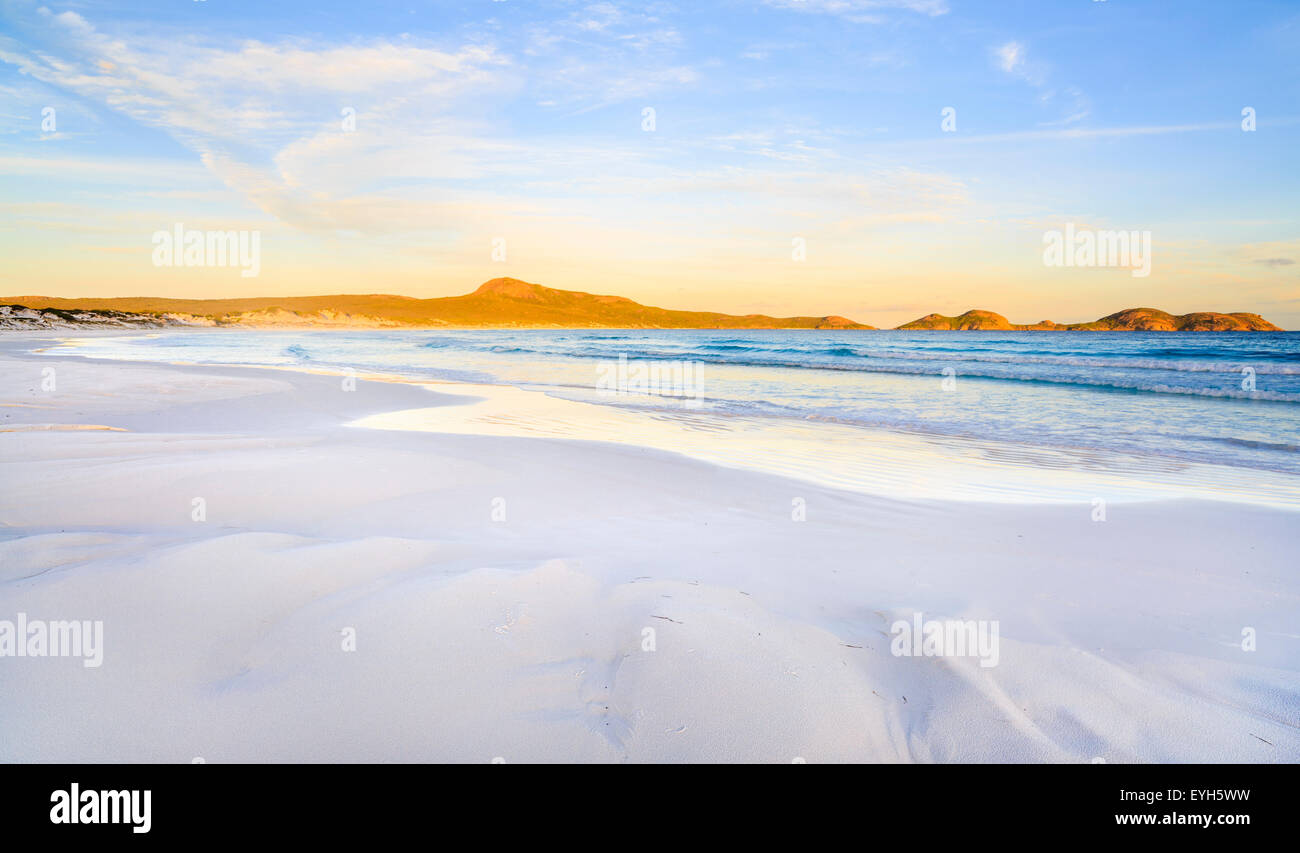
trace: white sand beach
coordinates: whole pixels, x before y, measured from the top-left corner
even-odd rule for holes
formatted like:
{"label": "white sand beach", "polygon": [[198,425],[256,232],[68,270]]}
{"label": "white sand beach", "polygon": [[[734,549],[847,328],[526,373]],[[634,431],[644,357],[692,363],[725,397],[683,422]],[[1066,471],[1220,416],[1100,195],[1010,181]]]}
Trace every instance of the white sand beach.
{"label": "white sand beach", "polygon": [[[160,365],[29,354],[51,335],[8,333],[0,343],[0,619],[103,620],[102,666],[54,657],[0,658],[0,760],[10,762],[500,761],[504,762],[1300,762],[1300,580],[1295,510],[1200,497],[1116,501],[1099,523],[1089,502],[1020,503],[869,494],[634,444],[495,434],[401,422],[411,411],[466,406],[474,389],[361,379],[347,392],[336,375],[264,368]],[[997,665],[969,656],[902,656],[891,653],[891,624],[922,618],[997,621]],[[541,394],[511,390],[512,416],[523,422],[553,403]],[[46,368],[55,368],[55,390],[43,389]]]}

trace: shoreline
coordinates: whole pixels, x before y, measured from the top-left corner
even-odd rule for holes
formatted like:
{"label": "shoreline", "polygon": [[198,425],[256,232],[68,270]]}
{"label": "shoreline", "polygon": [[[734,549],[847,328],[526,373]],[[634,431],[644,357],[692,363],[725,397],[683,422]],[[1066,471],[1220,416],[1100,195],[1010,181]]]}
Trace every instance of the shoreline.
{"label": "shoreline", "polygon": [[[134,360],[52,353],[42,348],[43,357],[80,359],[108,365],[125,363],[292,372],[409,385],[469,399],[465,405],[484,410],[481,415],[463,411],[450,418],[437,406],[372,413],[347,425],[361,428],[614,442],[681,453],[698,460],[759,472],[772,472],[821,485],[887,496],[921,499],[1070,503],[1102,497],[1113,502],[1206,497],[1300,511],[1300,480],[1294,474],[1264,466],[1218,464],[1155,452],[1138,453],[1110,448],[1008,441],[1000,438],[912,428],[773,416],[716,416],[714,431],[730,431],[729,422],[740,425],[723,447],[698,436],[698,426],[710,420],[709,414],[667,405],[673,399],[649,397],[660,405],[642,408],[565,398],[562,387],[539,384],[518,385],[503,379],[488,383],[442,378],[434,380],[385,371],[351,371],[307,365]],[[819,465],[820,445],[827,439],[872,441],[878,458],[842,465]],[[797,435],[798,454],[768,452],[763,442],[784,443]],[[76,343],[79,336],[59,337],[57,347]],[[976,376],[992,383],[1019,381]],[[1264,398],[1255,402],[1282,405],[1286,402]],[[1100,388],[1105,393],[1128,393],[1120,388]],[[136,337],[106,333],[95,337]],[[688,429],[670,428],[678,420]]]}
{"label": "shoreline", "polygon": [[[0,725],[21,735],[0,744],[2,761],[491,761],[948,761],[1300,761],[1300,732],[1293,715],[1300,692],[1300,584],[1292,567],[1295,516],[1290,511],[1210,500],[1117,503],[1101,524],[1088,504],[999,504],[887,498],[731,467],[631,444],[346,427],[358,419],[414,409],[466,410],[460,395],[358,377],[356,392],[342,392],[336,374],[27,355],[0,344],[0,397],[9,423],[96,423],[126,432],[41,430],[0,434],[7,487],[0,496],[0,617],[103,619],[104,662],[93,670],[70,660],[0,660]],[[889,625],[918,616],[1000,622],[999,664],[986,668],[973,658],[893,656]],[[40,391],[41,367],[57,366],[58,391]],[[1257,652],[1239,648],[1244,625],[1260,637]],[[340,632],[352,628],[356,651],[341,649]],[[195,497],[204,498],[205,520],[193,520]]]}

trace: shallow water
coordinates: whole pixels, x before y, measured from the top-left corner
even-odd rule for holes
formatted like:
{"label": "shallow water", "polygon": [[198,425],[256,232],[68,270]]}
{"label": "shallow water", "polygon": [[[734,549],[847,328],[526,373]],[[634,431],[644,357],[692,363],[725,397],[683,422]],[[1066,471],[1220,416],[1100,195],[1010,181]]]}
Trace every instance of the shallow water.
{"label": "shallow water", "polygon": [[[915,491],[913,480],[939,478],[937,490],[968,497],[1048,496],[1074,500],[1098,491],[1097,480],[1126,479],[1140,495],[1211,494],[1290,505],[1300,496],[1300,333],[850,332],[700,330],[470,331],[281,331],[190,330],[128,337],[80,339],[71,344],[81,355],[139,360],[278,365],[397,374],[408,378],[513,385],[559,398],[623,410],[623,415],[582,416],[583,406],[515,422],[509,433],[610,440],[665,446],[715,460],[797,474],[850,487]],[[679,396],[641,393],[635,377],[655,366],[666,381],[690,381],[663,390]],[[457,429],[489,429],[484,422]],[[610,379],[628,380],[610,390]]]}

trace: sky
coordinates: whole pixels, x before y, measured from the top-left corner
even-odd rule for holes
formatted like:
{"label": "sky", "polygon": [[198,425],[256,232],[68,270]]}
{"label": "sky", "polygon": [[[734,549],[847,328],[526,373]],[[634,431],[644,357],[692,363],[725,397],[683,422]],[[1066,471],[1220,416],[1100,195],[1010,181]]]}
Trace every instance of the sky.
{"label": "sky", "polygon": [[[564,289],[616,294],[661,307],[784,315],[839,315],[883,327],[931,313],[995,310],[1016,322],[1091,320],[1127,307],[1254,312],[1300,330],[1300,3],[1106,0],[734,0],[657,3],[473,0],[428,3],[199,0],[49,3],[0,0],[0,293],[8,295],[217,297],[346,293],[457,295],[502,275]],[[183,229],[259,232],[260,262],[256,277],[225,266],[156,266],[154,234]],[[1119,265],[1046,265],[1045,234],[1065,230],[1150,232],[1150,274]]]}

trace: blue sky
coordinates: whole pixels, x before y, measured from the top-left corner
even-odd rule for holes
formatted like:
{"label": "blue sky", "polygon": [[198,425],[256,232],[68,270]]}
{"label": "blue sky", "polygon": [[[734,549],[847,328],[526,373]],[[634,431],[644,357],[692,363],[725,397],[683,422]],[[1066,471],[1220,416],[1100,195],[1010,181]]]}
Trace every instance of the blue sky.
{"label": "blue sky", "polygon": [[[887,326],[930,311],[999,310],[1015,321],[1091,319],[1124,307],[1255,311],[1300,329],[1300,178],[1300,6],[1294,3],[787,0],[679,3],[500,2],[271,4],[234,2],[40,3],[0,1],[0,289],[7,294],[209,296],[383,291],[428,296],[465,292],[491,276],[511,275],[557,287],[615,293],[670,307],[848,316]],[[154,268],[149,235],[176,222],[199,228],[248,228],[263,232],[262,273],[252,280],[222,270]],[[1042,234],[1067,222],[1082,228],[1150,230],[1154,246],[1152,275],[1138,279],[1125,269],[1057,269],[1042,265]],[[1255,132],[1240,128],[1245,106],[1257,113]],[[45,107],[55,108],[56,131],[40,128]],[[940,129],[945,107],[955,109],[956,131]],[[807,243],[806,261],[790,258],[795,237]],[[356,110],[355,131],[340,126],[344,107]],[[490,255],[497,237],[510,247],[505,261]]]}

